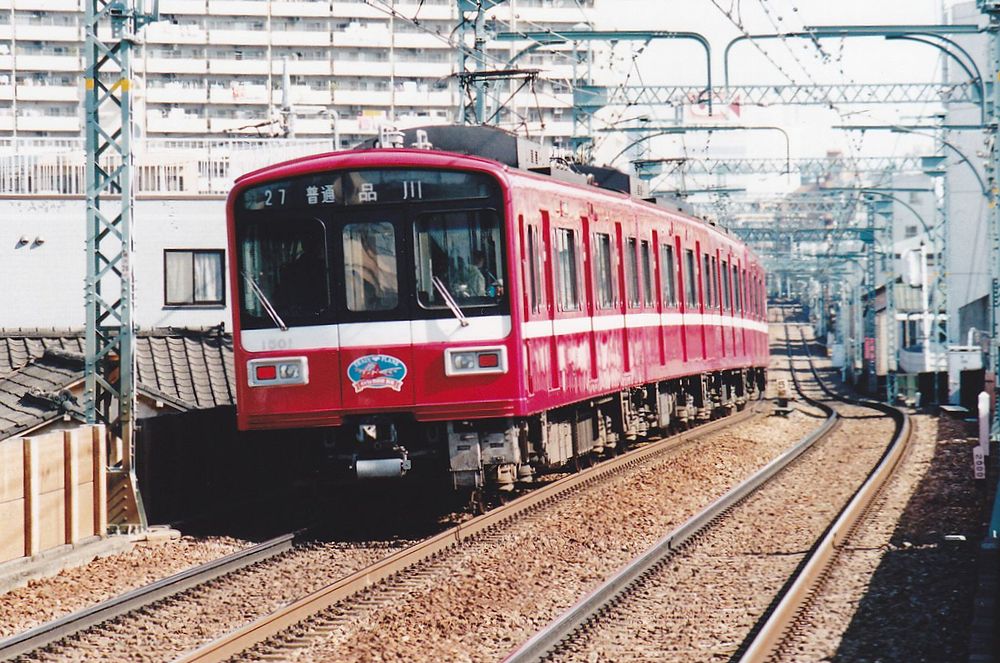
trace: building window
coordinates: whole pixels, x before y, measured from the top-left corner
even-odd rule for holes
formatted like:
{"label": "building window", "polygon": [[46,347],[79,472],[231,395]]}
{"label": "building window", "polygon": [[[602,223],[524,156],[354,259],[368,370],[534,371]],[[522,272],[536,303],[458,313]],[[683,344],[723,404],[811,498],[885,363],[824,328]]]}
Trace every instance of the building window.
{"label": "building window", "polygon": [[611,255],[611,242],[610,235],[596,232],[594,246],[594,261],[597,301],[597,307],[603,309],[614,308],[614,296],[613,275]]}
{"label": "building window", "polygon": [[225,303],[224,250],[177,250],[169,249],[164,251],[165,306],[178,306],[221,305]]}
{"label": "building window", "polygon": [[579,302],[577,278],[577,262],[576,235],[574,230],[559,228],[557,232],[557,250],[559,278],[558,282],[559,292],[559,308],[563,311],[570,311],[579,309]]}

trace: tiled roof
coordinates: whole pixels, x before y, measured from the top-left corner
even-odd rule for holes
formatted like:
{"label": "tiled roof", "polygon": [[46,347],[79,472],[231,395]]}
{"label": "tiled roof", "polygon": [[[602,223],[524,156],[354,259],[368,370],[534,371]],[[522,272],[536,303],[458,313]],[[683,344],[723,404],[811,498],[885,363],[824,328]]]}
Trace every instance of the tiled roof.
{"label": "tiled roof", "polygon": [[[232,336],[224,333],[217,327],[204,330],[190,330],[174,329],[143,331],[138,334],[136,346],[137,358],[137,389],[158,400],[163,400],[180,409],[205,409],[235,403],[235,377],[233,367]],[[0,330],[0,379],[44,354],[47,349],[66,350],[82,354],[84,350],[84,337],[81,331],[36,329],[32,330]]]}
{"label": "tiled roof", "polygon": [[0,378],[0,439],[7,438],[61,416],[65,413],[77,410],[75,402],[69,394],[68,387],[83,379],[84,359],[82,354],[48,348],[38,357],[32,358],[25,364]]}

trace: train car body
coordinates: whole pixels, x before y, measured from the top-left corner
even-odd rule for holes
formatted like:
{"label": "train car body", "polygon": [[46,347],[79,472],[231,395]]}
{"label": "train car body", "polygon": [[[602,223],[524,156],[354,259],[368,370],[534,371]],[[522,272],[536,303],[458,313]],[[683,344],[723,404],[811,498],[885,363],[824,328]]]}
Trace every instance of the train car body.
{"label": "train car body", "polygon": [[323,429],[335,465],[357,477],[398,477],[422,465],[449,473],[456,488],[506,487],[589,454],[614,449],[652,429],[712,417],[722,409],[740,407],[763,386],[768,350],[763,271],[755,255],[737,239],[700,220],[621,193],[519,169],[492,159],[439,150],[374,148],[320,155],[277,165],[240,178],[228,199],[239,429]]}

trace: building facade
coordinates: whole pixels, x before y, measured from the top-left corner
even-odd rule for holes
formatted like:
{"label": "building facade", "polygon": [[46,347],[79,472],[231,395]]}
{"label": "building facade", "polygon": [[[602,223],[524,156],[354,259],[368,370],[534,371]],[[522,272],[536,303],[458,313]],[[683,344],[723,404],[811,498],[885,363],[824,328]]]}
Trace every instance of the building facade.
{"label": "building facade", "polygon": [[[462,96],[456,75],[459,12],[456,0],[159,0],[160,21],[146,26],[134,54],[137,130],[145,137],[216,137],[231,135],[329,136],[336,117],[343,147],[373,134],[383,121],[409,125],[453,122]],[[0,0],[0,137],[76,137],[82,134],[81,110],[85,0]],[[570,81],[577,70],[571,60],[586,52],[538,50],[517,60],[516,67],[540,69],[539,82],[508,98],[515,82],[499,82],[493,85],[491,110],[504,109],[495,121],[560,141],[572,133]],[[507,0],[488,10],[489,31],[563,30],[587,25],[594,0]],[[503,69],[512,56],[531,45],[532,41],[488,42],[485,69]]]}

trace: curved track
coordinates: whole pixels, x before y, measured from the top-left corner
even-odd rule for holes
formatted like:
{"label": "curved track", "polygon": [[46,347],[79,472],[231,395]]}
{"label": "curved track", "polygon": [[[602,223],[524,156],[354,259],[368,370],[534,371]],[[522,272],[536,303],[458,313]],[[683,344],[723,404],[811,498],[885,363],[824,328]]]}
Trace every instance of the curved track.
{"label": "curved track", "polygon": [[[793,449],[663,539],[550,624],[510,655],[508,661],[579,659],[654,658],[669,657],[687,661],[693,656],[703,657],[710,651],[714,658],[730,658],[744,652],[745,660],[765,659],[820,571],[835,541],[870,497],[873,486],[885,476],[880,469],[889,466],[909,432],[901,414],[889,408],[897,421],[896,433],[878,467],[853,497],[838,521],[830,527],[794,570],[770,605],[762,610],[758,623],[730,629],[728,643],[717,644],[721,636],[692,636],[686,652],[682,644],[657,642],[670,621],[678,619],[678,599],[664,599],[664,594],[680,592],[677,579],[685,575],[681,570],[670,576],[672,563],[682,567],[684,556],[697,558],[702,532],[707,536],[713,528],[725,532],[739,516],[726,516],[745,503],[752,504],[768,480],[776,484],[783,479],[782,469],[800,457],[804,451],[832,432],[837,417],[832,408],[808,395],[798,381],[786,328],[786,341],[793,378],[803,399],[827,413],[827,421]],[[723,589],[736,595],[748,589],[753,577],[730,578],[736,589]],[[716,552],[701,560],[716,565],[726,546],[715,546]],[[734,614],[712,614],[716,622],[727,618],[737,623],[739,616]],[[730,602],[750,607],[755,601],[745,598]],[[752,633],[742,641],[732,639],[734,632]],[[697,561],[688,560],[691,575],[698,572]],[[760,534],[756,528],[743,529],[742,536]],[[880,404],[863,404],[886,412]],[[719,534],[719,538],[733,538],[732,534]],[[819,382],[810,360],[810,370]],[[712,578],[710,567],[704,571]],[[689,594],[687,600],[698,600]]]}

